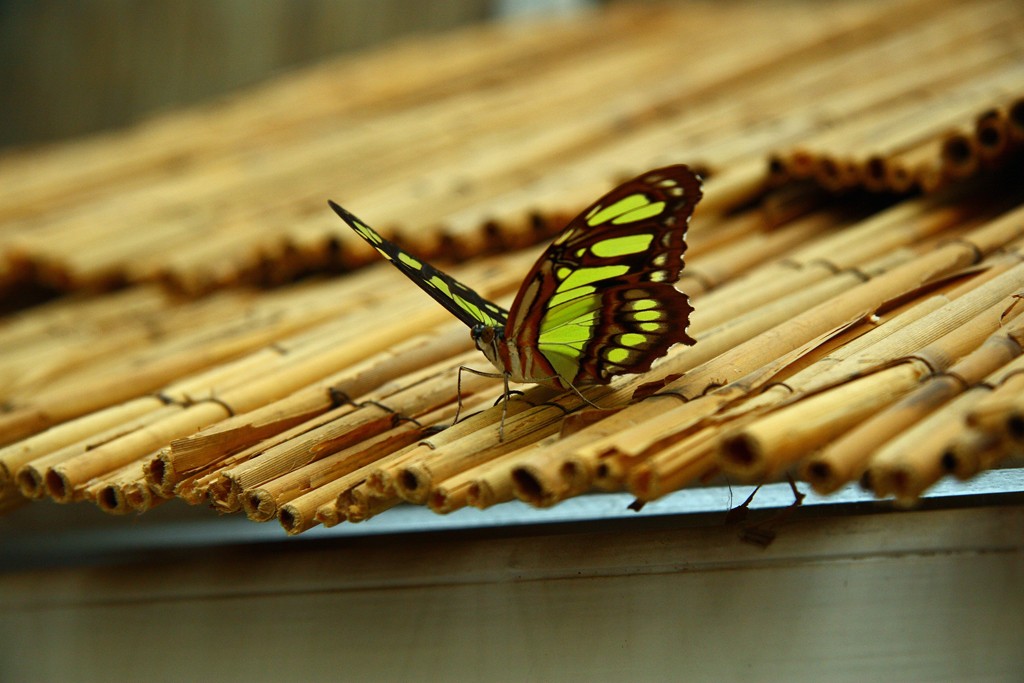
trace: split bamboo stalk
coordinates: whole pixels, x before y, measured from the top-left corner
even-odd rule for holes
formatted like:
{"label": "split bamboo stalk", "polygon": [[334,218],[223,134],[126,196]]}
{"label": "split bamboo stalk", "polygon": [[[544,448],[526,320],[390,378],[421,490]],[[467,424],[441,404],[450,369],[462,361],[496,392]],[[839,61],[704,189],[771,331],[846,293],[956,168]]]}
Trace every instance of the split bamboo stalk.
{"label": "split bamboo stalk", "polygon": [[1024,208],[1017,208],[971,231],[959,242],[946,244],[930,253],[850,289],[832,300],[813,307],[789,321],[729,350],[715,359],[714,363],[696,368],[666,389],[679,392],[687,399],[702,393],[709,383],[720,384],[763,365],[787,350],[820,334],[866,316],[886,301],[895,298],[924,284],[974,263],[978,254],[986,254],[1003,245],[1024,235]]}
{"label": "split bamboo stalk", "polygon": [[788,255],[782,263],[768,265],[726,284],[699,300],[695,318],[706,319],[709,314],[715,323],[733,319],[741,312],[782,296],[840,271],[853,268],[867,274],[875,274],[878,270],[871,262],[913,242],[947,229],[970,214],[941,198],[925,198],[902,202],[865,220],[849,225]]}
{"label": "split bamboo stalk", "polygon": [[[354,411],[356,405],[346,404],[331,411],[319,414],[290,428],[254,442],[243,450],[207,465],[175,483],[165,475],[168,468],[166,462],[174,446],[174,442],[145,465],[146,481],[166,497],[173,494],[190,505],[199,505],[214,499],[211,489],[227,488],[217,495],[222,498],[230,497],[230,485],[223,475],[232,469],[248,461],[274,446],[279,445],[314,428],[330,423]],[[234,505],[236,499],[216,501],[222,512],[232,512],[237,509]]]}
{"label": "split bamboo stalk", "polygon": [[380,495],[368,491],[361,495],[356,494],[365,492],[362,484],[338,497],[344,501],[338,503],[338,507],[345,509],[345,517],[347,521],[354,523],[365,521],[402,503],[402,499],[396,496]]}
{"label": "split bamboo stalk", "polygon": [[[884,323],[875,314],[869,319],[877,325],[863,335],[832,351],[818,362],[786,379],[786,391],[807,394],[817,392],[885,367],[892,359],[906,357],[966,323],[987,306],[994,305],[1007,291],[1007,279],[992,283],[1020,264],[1019,258],[996,255],[984,261],[975,268],[960,274],[967,278],[924,299],[908,301],[905,310],[897,309],[890,320]],[[755,403],[773,404],[770,391],[755,399]]]}
{"label": "split bamboo stalk", "polygon": [[[763,412],[792,402],[795,397],[808,396],[853,380],[861,376],[886,368],[893,358],[905,357],[957,327],[970,316],[970,309],[965,309],[963,303],[946,309],[950,304],[1000,275],[1017,263],[1017,259],[996,258],[983,262],[987,267],[970,275],[967,281],[952,288],[946,293],[939,293],[921,300],[911,300],[882,316],[874,314],[848,331],[849,339],[838,337],[836,346],[779,382],[747,400],[735,410],[722,416],[729,420],[736,411],[743,413]],[[857,327],[872,326],[862,334]]]}

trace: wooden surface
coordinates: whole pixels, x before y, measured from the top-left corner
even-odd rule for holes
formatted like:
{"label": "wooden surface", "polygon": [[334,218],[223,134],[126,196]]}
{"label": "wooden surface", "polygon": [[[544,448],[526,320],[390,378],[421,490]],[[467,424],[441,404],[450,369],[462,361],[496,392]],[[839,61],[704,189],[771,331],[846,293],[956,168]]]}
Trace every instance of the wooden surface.
{"label": "wooden surface", "polygon": [[601,522],[558,528],[390,536],[230,547],[147,557],[144,561],[0,575],[0,680],[179,680],[198,676],[216,680],[302,680],[817,681],[1017,681],[1024,661],[1024,509],[1017,505],[798,519],[784,525],[775,543],[764,550],[738,541],[735,527],[674,517],[609,525]]}

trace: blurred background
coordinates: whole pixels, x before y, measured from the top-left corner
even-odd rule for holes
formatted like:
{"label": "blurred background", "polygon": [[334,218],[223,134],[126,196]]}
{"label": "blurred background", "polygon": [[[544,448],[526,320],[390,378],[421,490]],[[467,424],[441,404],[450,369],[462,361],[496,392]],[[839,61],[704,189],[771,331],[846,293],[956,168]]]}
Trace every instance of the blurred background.
{"label": "blurred background", "polygon": [[131,0],[0,0],[0,113],[0,148],[47,142],[126,125],[155,112],[198,101],[262,81],[272,75],[325,58],[405,36],[441,31],[473,22],[509,20],[530,15],[584,11],[598,0],[446,0],[438,3],[413,0]]}

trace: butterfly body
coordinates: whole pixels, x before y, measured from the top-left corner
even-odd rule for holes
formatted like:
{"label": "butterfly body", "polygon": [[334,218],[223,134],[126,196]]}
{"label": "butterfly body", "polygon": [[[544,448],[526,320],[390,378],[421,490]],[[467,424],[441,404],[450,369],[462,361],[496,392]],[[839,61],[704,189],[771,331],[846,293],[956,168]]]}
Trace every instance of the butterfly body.
{"label": "butterfly body", "polygon": [[452,278],[400,249],[333,202],[329,205],[361,236],[426,292],[469,326],[475,344],[508,381],[538,384],[558,389],[575,389],[581,386],[608,383],[615,375],[644,372],[675,343],[694,344],[686,329],[692,308],[686,295],[673,287],[683,266],[687,224],[702,193],[699,177],[684,165],[652,170],[612,190],[569,223],[532,267],[508,312]]}

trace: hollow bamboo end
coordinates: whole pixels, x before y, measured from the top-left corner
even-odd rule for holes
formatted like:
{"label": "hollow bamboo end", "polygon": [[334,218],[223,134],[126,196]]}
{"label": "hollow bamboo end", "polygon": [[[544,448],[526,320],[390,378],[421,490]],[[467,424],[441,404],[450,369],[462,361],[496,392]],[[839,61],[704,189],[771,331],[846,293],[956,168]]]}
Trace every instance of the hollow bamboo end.
{"label": "hollow bamboo end", "polygon": [[403,499],[409,502],[417,504],[427,504],[430,495],[432,484],[432,477],[429,471],[422,465],[410,465],[399,470],[393,482],[396,493]]}
{"label": "hollow bamboo end", "polygon": [[801,467],[800,478],[810,484],[817,493],[826,494],[838,490],[846,480],[829,460],[822,458],[812,457]]}
{"label": "hollow bamboo end", "polygon": [[959,133],[948,136],[942,143],[940,155],[945,168],[956,177],[963,177],[973,172],[977,166],[978,162],[977,149],[971,137],[965,134]]}
{"label": "hollow bamboo end", "polygon": [[1005,126],[1005,121],[997,116],[992,117],[986,117],[978,121],[976,129],[976,142],[982,155],[988,160],[996,157],[1004,152],[1008,143],[1008,138]]}
{"label": "hollow bamboo end", "polygon": [[749,478],[755,477],[765,469],[765,457],[764,450],[759,440],[742,431],[724,437],[721,442],[718,455],[720,462],[724,469],[733,474]]}
{"label": "hollow bamboo end", "polygon": [[546,501],[554,497],[554,493],[543,480],[535,468],[526,466],[521,466],[513,469],[511,474],[513,485],[513,493],[518,499],[538,507],[544,507]]}
{"label": "hollow bamboo end", "polygon": [[114,484],[109,484],[100,488],[96,495],[96,503],[99,508],[108,514],[123,515],[130,512],[131,508],[120,488]]}
{"label": "hollow bamboo end", "polygon": [[277,517],[280,524],[285,531],[290,535],[296,535],[303,532],[316,525],[319,520],[319,509],[312,519],[296,506],[287,504],[280,508]]}
{"label": "hollow bamboo end", "polygon": [[177,484],[181,481],[181,477],[177,475],[170,461],[170,455],[166,450],[162,450],[144,465],[145,481],[163,496],[168,497],[172,495]]}
{"label": "hollow bamboo end", "polygon": [[43,473],[31,466],[21,467],[16,474],[15,481],[21,494],[26,498],[33,499],[40,499],[46,496],[47,493],[45,479]]}
{"label": "hollow bamboo end", "polygon": [[74,501],[74,490],[73,485],[66,475],[56,468],[47,471],[44,478],[46,491],[49,496],[58,503],[69,503]]}
{"label": "hollow bamboo end", "polygon": [[278,509],[276,503],[270,493],[263,489],[258,489],[246,492],[239,496],[242,505],[242,509],[250,520],[258,522],[264,522],[273,519],[278,513]]}
{"label": "hollow bamboo end", "polygon": [[207,494],[211,507],[221,513],[229,513],[238,511],[241,507],[238,492],[229,478],[222,476],[210,484]]}

